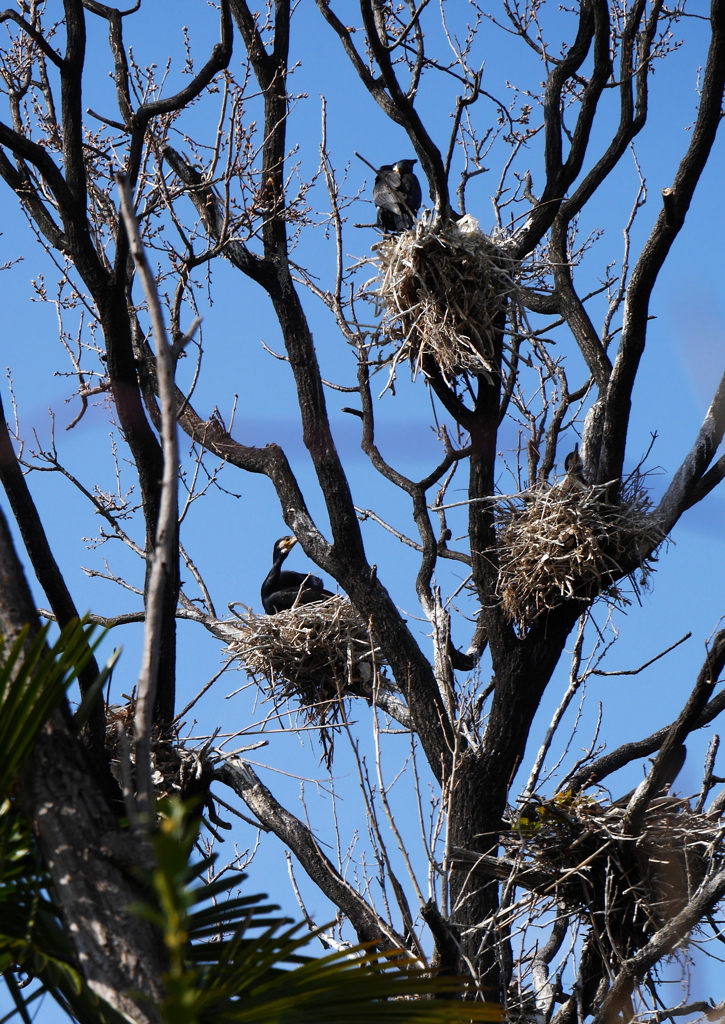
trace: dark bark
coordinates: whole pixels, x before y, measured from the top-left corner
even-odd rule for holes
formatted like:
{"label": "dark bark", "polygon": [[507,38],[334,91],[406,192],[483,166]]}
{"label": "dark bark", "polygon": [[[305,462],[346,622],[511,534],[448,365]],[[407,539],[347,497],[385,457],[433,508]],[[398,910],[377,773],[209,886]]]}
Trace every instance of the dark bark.
{"label": "dark bark", "polygon": [[721,480],[725,472],[725,455],[706,473],[722,441],[725,431],[725,374],[721,380],[692,448],[675,474],[657,509],[662,525],[662,529],[668,531],[677,521],[685,510],[706,496]]}
{"label": "dark bark", "polygon": [[[40,738],[23,778],[22,801],[26,813],[33,823],[43,858],[52,878],[66,928],[74,944],[80,968],[92,990],[142,1024],[160,1020],[156,1005],[165,995],[161,979],[168,967],[162,940],[151,924],[139,918],[129,907],[148,899],[147,889],[135,882],[124,866],[130,852],[136,866],[151,867],[150,852],[119,827],[95,779],[93,770],[60,710],[54,714]],[[140,992],[147,998],[131,999],[130,992]]]}
{"label": "dark bark", "polygon": [[6,643],[13,643],[25,625],[29,626],[29,635],[31,639],[38,633],[40,626],[37,610],[20,562],[18,558],[4,512],[0,508],[0,622]]}
{"label": "dark bark", "polygon": [[554,277],[561,314],[570,328],[600,393],[605,392],[611,372],[612,366],[591,320],[582,301],[575,291],[567,246],[567,238],[569,222],[560,212],[552,228],[551,235],[551,245],[554,256]]}
{"label": "dark bark", "polygon": [[[523,757],[532,721],[579,611],[565,605],[536,624],[523,641],[511,636],[510,645],[502,651],[500,636],[490,644],[494,665],[495,690],[481,751],[466,750],[455,770],[456,783],[452,801],[449,828],[451,846],[489,855],[495,853],[511,784]],[[470,867],[454,867],[451,883],[452,900],[460,905],[452,919],[461,930],[473,929],[492,914],[499,904],[496,885],[480,886],[469,877]],[[479,951],[480,935],[469,931],[467,940],[462,939],[463,952],[479,959],[484,974],[492,984],[502,984],[506,979],[499,979],[495,942],[483,952]]]}
{"label": "dark bark", "polygon": [[460,947],[457,929],[442,917],[435,900],[431,899],[420,909],[421,916],[428,926],[435,941],[435,952],[432,964],[438,974],[457,974],[459,969]]}
{"label": "dark bark", "polygon": [[[4,408],[0,398],[0,477],[37,578],[47,597],[57,621],[62,628],[79,616],[71,595],[52,552],[34,502],[15,455],[6,425]],[[99,697],[91,711],[87,729],[90,753],[98,771],[108,773],[108,763],[105,751],[105,718],[102,699]],[[98,675],[98,667],[95,657],[91,658],[78,677],[82,695],[86,694]]]}

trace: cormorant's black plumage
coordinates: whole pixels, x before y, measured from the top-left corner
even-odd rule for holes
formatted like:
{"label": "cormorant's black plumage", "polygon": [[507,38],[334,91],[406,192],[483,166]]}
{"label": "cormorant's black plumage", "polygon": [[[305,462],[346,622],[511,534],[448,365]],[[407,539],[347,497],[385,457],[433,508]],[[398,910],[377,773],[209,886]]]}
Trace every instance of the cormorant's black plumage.
{"label": "cormorant's black plumage", "polygon": [[401,160],[392,165],[383,165],[378,170],[373,189],[373,197],[377,210],[377,225],[385,231],[399,232],[410,228],[416,218],[422,199],[421,186],[412,169],[417,160]]}
{"label": "cormorant's black plumage", "polygon": [[262,602],[265,612],[270,615],[291,608],[296,604],[304,604],[322,601],[334,595],[324,589],[322,580],[316,576],[288,570],[281,571],[281,565],[297,542],[294,536],[285,536],[276,541],[273,550],[273,566],[262,584],[261,593]]}

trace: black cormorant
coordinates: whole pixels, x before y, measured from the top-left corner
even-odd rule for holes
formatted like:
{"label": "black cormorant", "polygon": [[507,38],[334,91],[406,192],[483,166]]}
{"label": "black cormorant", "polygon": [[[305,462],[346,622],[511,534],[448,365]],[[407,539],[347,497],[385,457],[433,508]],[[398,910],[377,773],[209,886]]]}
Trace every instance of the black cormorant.
{"label": "black cormorant", "polygon": [[584,466],[579,451],[579,447],[577,442],[573,451],[568,454],[565,459],[564,466],[566,472],[566,476],[560,486],[562,491],[566,492],[579,491],[583,491],[587,489],[588,482],[584,472]]}
{"label": "black cormorant", "polygon": [[579,447],[577,442],[573,451],[566,456],[564,467],[567,475],[564,483],[565,489],[585,489],[588,482],[584,472],[584,465],[579,452]]}
{"label": "black cormorant", "polygon": [[565,472],[569,475],[574,475],[581,476],[583,473],[583,464],[579,452],[579,447],[577,442],[573,451],[566,456],[564,464]]}
{"label": "black cormorant", "polygon": [[294,536],[285,536],[275,542],[273,550],[273,565],[262,585],[261,592],[262,602],[265,612],[269,615],[292,608],[295,603],[304,604],[322,601],[334,595],[323,589],[323,581],[316,576],[289,570],[281,571],[281,565],[297,541]]}
{"label": "black cormorant", "polygon": [[378,170],[373,189],[373,197],[377,210],[377,225],[385,231],[399,232],[410,228],[416,218],[422,199],[421,186],[412,169],[417,160],[401,160],[392,165],[383,165]]}

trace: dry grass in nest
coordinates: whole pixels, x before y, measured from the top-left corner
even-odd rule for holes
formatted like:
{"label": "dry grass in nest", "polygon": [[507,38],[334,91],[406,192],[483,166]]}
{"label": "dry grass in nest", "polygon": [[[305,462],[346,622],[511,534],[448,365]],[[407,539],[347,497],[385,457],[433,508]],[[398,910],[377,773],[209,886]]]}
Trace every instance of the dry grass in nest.
{"label": "dry grass in nest", "polygon": [[[612,601],[627,602],[613,582],[640,552],[652,551],[666,538],[653,516],[651,504],[639,475],[629,479],[618,504],[610,504],[605,499],[607,485],[589,486],[569,478],[553,487],[537,489],[497,500],[497,550],[499,565],[497,594],[506,613],[521,635],[525,635],[537,617],[568,600],[587,602],[604,591]],[[639,568],[643,584],[654,567],[646,558]]]}
{"label": "dry grass in nest", "polygon": [[[202,787],[203,763],[198,753],[181,746],[177,733],[161,733],[155,726],[152,735],[152,779],[157,799],[173,796],[185,799],[198,794]],[[134,716],[136,703],[135,698],[131,696],[124,705],[106,705],[106,748],[110,757],[111,770],[119,785],[123,786],[122,763],[124,753],[118,728],[119,724],[129,741],[127,752],[130,762],[130,771],[134,771],[135,761],[133,743]]]}
{"label": "dry grass in nest", "polygon": [[332,756],[332,732],[324,727],[344,720],[343,699],[347,696],[372,697],[373,685],[386,684],[377,669],[383,658],[370,636],[368,627],[346,598],[336,595],[324,601],[307,604],[272,615],[256,615],[250,611],[237,619],[224,622],[224,637],[229,642],[225,653],[236,657],[251,676],[266,683],[275,703],[283,703],[293,698],[298,701],[304,718],[308,724],[318,727],[325,757],[329,764]]}
{"label": "dry grass in nest", "polygon": [[375,294],[385,307],[382,329],[386,343],[391,340],[397,347],[392,363],[391,375],[400,361],[409,360],[415,375],[424,368],[425,357],[432,356],[447,382],[468,374],[494,374],[496,365],[493,350],[496,323],[508,300],[515,297],[518,291],[516,280],[518,264],[503,247],[481,232],[475,219],[467,216],[442,228],[434,228],[425,213],[409,231],[387,236],[373,247],[382,280]]}
{"label": "dry grass in nest", "polygon": [[688,800],[666,795],[655,798],[649,805],[639,837],[626,836],[622,826],[628,800],[604,805],[586,796],[572,798],[568,792],[539,806],[539,822],[516,827],[503,840],[510,853],[515,852],[522,874],[533,866],[552,881],[536,885],[539,896],[558,901],[592,925],[609,947],[611,963],[629,958],[660,927],[682,910],[708,874],[719,867],[725,856],[725,829],[714,819],[692,810]]}

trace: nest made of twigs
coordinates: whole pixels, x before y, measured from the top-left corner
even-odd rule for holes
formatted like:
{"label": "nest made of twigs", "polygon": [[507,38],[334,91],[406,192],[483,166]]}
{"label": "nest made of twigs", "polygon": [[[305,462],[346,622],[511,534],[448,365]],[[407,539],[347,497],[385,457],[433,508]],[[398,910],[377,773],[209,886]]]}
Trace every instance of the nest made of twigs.
{"label": "nest made of twigs", "polygon": [[498,573],[497,595],[508,617],[522,636],[539,616],[570,599],[587,603],[604,591],[612,601],[626,603],[624,595],[613,583],[634,562],[639,563],[638,552],[653,552],[639,564],[640,582],[644,585],[653,570],[654,551],[666,538],[652,511],[652,506],[640,476],[633,476],[627,483],[616,504],[605,500],[610,485],[590,486],[568,477],[561,483],[499,498],[496,502]]}
{"label": "nest made of twigs", "polygon": [[257,615],[250,611],[236,619],[225,621],[226,653],[237,658],[250,675],[266,684],[274,701],[280,703],[295,699],[306,722],[318,727],[327,760],[331,757],[331,732],[324,727],[344,719],[344,697],[359,696],[371,699],[375,687],[389,685],[379,669],[383,657],[371,636],[368,626],[345,597],[336,595],[324,601],[306,604],[272,615]]}
{"label": "nest made of twigs", "polygon": [[[164,731],[154,726],[151,739],[152,757],[152,780],[157,799],[175,795],[184,800],[197,796],[206,788],[208,781],[203,760],[197,751],[185,749],[176,730]],[[105,746],[109,755],[111,772],[122,788],[124,784],[123,758],[127,758],[127,767],[132,776],[135,771],[135,757],[133,739],[136,698],[131,695],[123,705],[106,705],[106,729]]]}
{"label": "nest made of twigs", "polygon": [[382,330],[386,342],[391,341],[397,346],[392,361],[392,373],[399,362],[409,359],[415,375],[425,368],[426,357],[432,357],[448,383],[467,374],[495,374],[496,362],[493,346],[498,320],[507,303],[518,294],[517,276],[518,264],[506,249],[481,231],[475,218],[468,215],[443,227],[434,226],[429,216],[424,213],[410,230],[387,236],[373,247],[381,279],[375,295],[385,308]]}
{"label": "nest made of twigs", "polygon": [[708,873],[718,868],[725,856],[725,828],[711,817],[692,809],[688,800],[666,795],[655,798],[648,807],[639,836],[625,834],[623,823],[628,800],[605,805],[586,796],[573,797],[567,793],[539,805],[537,821],[515,826],[503,841],[509,852],[517,852],[517,864],[523,878],[527,869],[538,868],[537,892],[567,907],[593,925],[609,945],[612,959],[625,959],[639,949],[658,928],[683,909]]}

